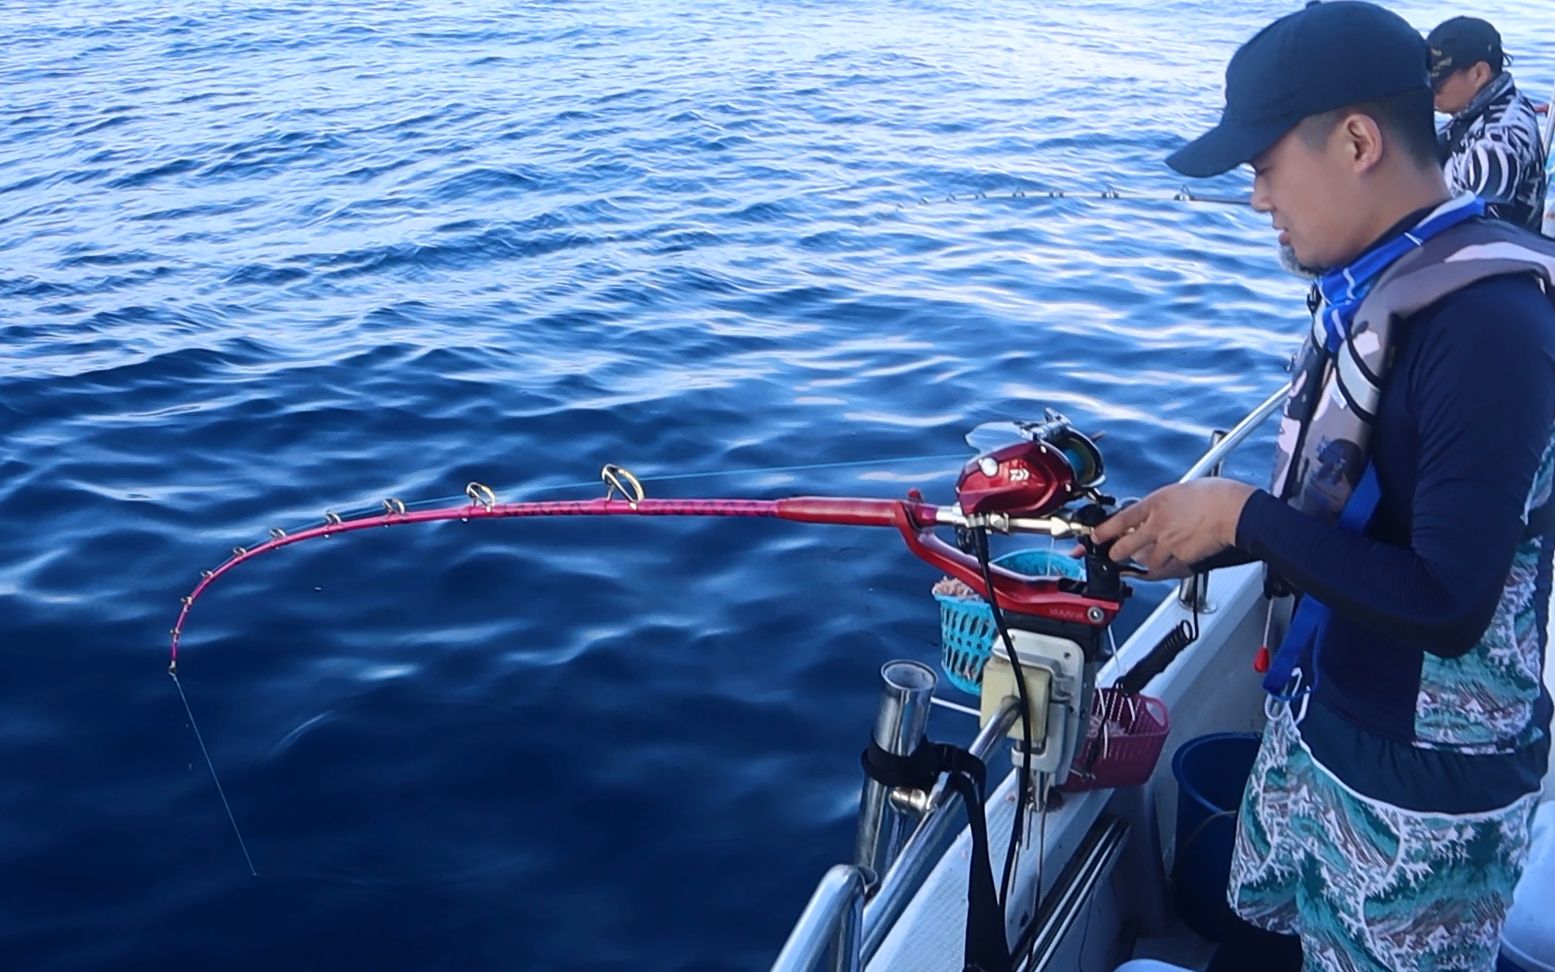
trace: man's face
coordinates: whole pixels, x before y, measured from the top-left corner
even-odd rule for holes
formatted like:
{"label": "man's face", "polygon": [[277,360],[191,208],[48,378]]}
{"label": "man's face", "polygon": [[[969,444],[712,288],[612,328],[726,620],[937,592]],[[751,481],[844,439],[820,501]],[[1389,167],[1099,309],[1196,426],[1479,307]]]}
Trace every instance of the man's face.
{"label": "man's face", "polygon": [[1252,162],[1255,175],[1252,208],[1270,214],[1286,265],[1300,272],[1315,274],[1347,262],[1357,253],[1356,238],[1366,227],[1367,212],[1354,167],[1347,164],[1338,130],[1316,143],[1298,125]]}
{"label": "man's face", "polygon": [[1482,61],[1469,67],[1453,72],[1440,80],[1434,87],[1435,93],[1434,106],[1436,111],[1445,114],[1456,114],[1466,108],[1488,79],[1488,64]]}

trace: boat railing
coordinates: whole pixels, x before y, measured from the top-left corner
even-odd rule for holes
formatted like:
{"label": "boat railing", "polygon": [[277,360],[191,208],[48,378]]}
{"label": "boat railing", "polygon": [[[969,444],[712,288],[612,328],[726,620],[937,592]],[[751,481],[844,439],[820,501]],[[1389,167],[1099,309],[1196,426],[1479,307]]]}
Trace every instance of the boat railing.
{"label": "boat railing", "polygon": [[1179,482],[1187,482],[1209,475],[1278,408],[1288,395],[1288,383],[1276,391],[1228,431],[1214,434],[1212,446],[1180,477]]}
{"label": "boat railing", "polygon": [[[884,874],[877,880],[872,860],[834,866],[825,873],[772,966],[773,972],[807,972],[824,967],[835,972],[858,972],[870,961],[931,872],[946,842],[959,831],[963,800],[957,791],[941,781],[929,795],[871,794],[866,783],[865,800],[868,820],[861,814],[860,856],[878,855],[882,843],[888,848]],[[1213,474],[1223,460],[1255,431],[1285,401],[1287,385],[1271,395],[1230,430],[1215,433],[1212,446],[1180,478],[1181,483]],[[921,724],[888,673],[894,662],[883,668],[886,684],[875,738],[889,749],[891,740],[882,740],[880,735],[901,736],[903,724]],[[969,748],[975,756],[985,760],[1014,725],[1020,708],[1014,697],[1006,699],[992,720],[985,724]],[[884,836],[886,813],[913,813],[920,817],[898,852]]]}
{"label": "boat railing", "polygon": [[1555,144],[1555,92],[1552,92],[1551,98],[1546,107],[1545,129],[1543,135],[1543,146],[1546,158],[1546,164],[1548,165],[1550,153]]}
{"label": "boat railing", "polygon": [[[1211,446],[1179,479],[1180,484],[1200,478],[1219,475],[1221,465],[1226,457],[1239,446],[1272,414],[1287,400],[1290,385],[1286,384],[1276,391],[1228,431],[1217,430],[1211,434]],[[1184,605],[1195,610],[1205,612],[1213,609],[1209,596],[1209,574],[1195,574],[1180,582],[1177,599]]]}
{"label": "boat railing", "polygon": [[827,954],[831,955],[831,968],[840,972],[857,972],[862,966],[861,932],[863,911],[869,877],[868,870],[857,865],[838,864],[829,869],[817,887],[773,965],[774,972],[810,972]]}

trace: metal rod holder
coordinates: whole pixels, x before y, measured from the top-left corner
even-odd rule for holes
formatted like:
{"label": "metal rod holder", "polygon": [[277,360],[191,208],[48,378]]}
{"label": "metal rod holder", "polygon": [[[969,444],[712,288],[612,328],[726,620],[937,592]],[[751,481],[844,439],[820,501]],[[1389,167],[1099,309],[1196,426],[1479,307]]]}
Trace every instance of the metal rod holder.
{"label": "metal rod holder", "polygon": [[[888,809],[890,798],[884,787],[866,784],[860,812],[859,859],[869,865],[836,865],[823,879],[772,967],[775,972],[798,972],[812,968],[830,953],[834,968],[854,972],[872,960],[932,870],[943,848],[956,833],[961,796],[941,779],[927,797],[927,810],[898,854],[886,828],[887,814],[901,815]],[[898,753],[922,738],[935,680],[934,670],[915,662],[892,662],[881,669],[884,686],[875,737],[885,749]],[[1287,399],[1288,384],[1272,394],[1227,433],[1182,476],[1182,483],[1198,478],[1211,471]],[[1004,698],[996,715],[982,727],[970,749],[979,758],[986,759],[1016,723],[1020,709],[1017,699]],[[1099,864],[1079,877],[1094,884],[1095,875],[1104,875],[1111,861],[1099,858]],[[1116,847],[1107,847],[1100,853],[1112,854]],[[1120,831],[1115,821],[1106,827]]]}
{"label": "metal rod holder", "polygon": [[[909,756],[924,737],[937,677],[933,669],[917,660],[894,660],[881,667],[882,690],[873,737],[877,746],[894,755]],[[867,777],[861,794],[855,864],[874,875],[882,874],[894,858],[906,836],[905,817],[891,806],[888,787]]]}
{"label": "metal rod holder", "polygon": [[[872,958],[933,867],[937,857],[965,819],[959,812],[964,802],[959,791],[948,786],[942,778],[930,794],[930,811],[917,826],[898,857],[883,874],[864,912],[863,956],[866,963]],[[1004,699],[993,719],[983,726],[968,751],[986,761],[1000,744],[1007,741],[1009,730],[1016,724],[1020,711],[1019,701],[1012,696]]]}

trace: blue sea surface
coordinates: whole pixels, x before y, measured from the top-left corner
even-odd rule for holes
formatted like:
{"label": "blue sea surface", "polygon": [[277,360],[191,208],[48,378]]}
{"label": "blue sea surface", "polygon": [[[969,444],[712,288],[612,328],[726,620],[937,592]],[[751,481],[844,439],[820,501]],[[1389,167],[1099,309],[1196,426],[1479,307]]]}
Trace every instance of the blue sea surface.
{"label": "blue sea surface", "polygon": [[[1061,409],[1103,439],[1115,492],[1137,496],[1168,480],[1281,380],[1301,325],[1302,283],[1277,270],[1268,219],[1245,209],[1179,202],[1163,155],[1218,114],[1223,62],[1238,42],[1295,3],[975,2],[971,0],[539,2],[10,2],[0,15],[0,611],[0,967],[8,970],[363,969],[764,969],[825,868],[850,856],[863,746],[886,659],[938,657],[934,573],[887,531],[739,519],[501,521],[410,526],[300,544],[247,563],[213,585],[189,615],[180,677],[258,871],[251,877],[166,666],[178,601],[235,547],[390,498],[454,501],[474,479],[506,499],[595,496],[600,465],[625,464],[658,496],[949,495],[968,428]],[[1555,75],[1547,3],[1527,0],[1493,14],[1538,97]],[[1399,8],[1423,29],[1463,8],[1411,1]],[[1164,589],[1142,584],[1120,627],[1136,625]],[[964,741],[971,721],[939,713],[933,733]],[[1246,194],[1249,177],[1234,172],[1204,188]]]}

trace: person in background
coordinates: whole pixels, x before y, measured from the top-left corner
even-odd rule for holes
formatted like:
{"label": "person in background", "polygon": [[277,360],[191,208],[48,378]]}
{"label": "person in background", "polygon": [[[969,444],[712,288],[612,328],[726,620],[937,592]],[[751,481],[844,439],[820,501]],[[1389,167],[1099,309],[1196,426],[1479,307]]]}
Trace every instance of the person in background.
{"label": "person in background", "polygon": [[1460,16],[1444,21],[1428,34],[1430,80],[1435,93],[1435,110],[1453,117],[1438,133],[1439,151],[1449,185],[1454,191],[1474,194],[1486,201],[1490,215],[1539,232],[1546,191],[1546,157],[1538,115],[1532,102],[1518,90],[1509,71],[1500,35],[1490,23],[1478,18]]}

